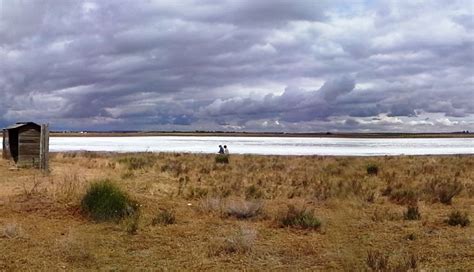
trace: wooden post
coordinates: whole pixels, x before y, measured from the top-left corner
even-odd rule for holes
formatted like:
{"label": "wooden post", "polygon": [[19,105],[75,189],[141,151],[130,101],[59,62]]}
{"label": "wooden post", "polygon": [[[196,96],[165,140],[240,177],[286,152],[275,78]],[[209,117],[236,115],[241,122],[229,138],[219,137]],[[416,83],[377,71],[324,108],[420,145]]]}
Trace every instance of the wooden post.
{"label": "wooden post", "polygon": [[49,172],[49,125],[47,124],[42,124],[41,127],[40,148],[40,169],[44,171],[45,172]]}

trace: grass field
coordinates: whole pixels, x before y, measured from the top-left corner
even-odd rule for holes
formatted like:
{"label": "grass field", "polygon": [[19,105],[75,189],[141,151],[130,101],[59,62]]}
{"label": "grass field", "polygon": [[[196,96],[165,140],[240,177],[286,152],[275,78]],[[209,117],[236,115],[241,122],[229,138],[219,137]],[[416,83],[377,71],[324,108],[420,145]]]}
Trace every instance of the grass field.
{"label": "grass field", "polygon": [[[474,156],[334,157],[320,157],[232,155],[228,164],[218,163],[213,155],[181,154],[105,154],[85,152],[77,153],[52,154],[50,175],[31,169],[14,170],[8,161],[0,159],[0,270],[181,270],[372,270],[385,271],[474,269],[474,223],[463,227],[455,224],[474,218]],[[90,184],[107,178],[140,205],[140,212],[119,221],[95,222],[81,209],[81,201]]]}

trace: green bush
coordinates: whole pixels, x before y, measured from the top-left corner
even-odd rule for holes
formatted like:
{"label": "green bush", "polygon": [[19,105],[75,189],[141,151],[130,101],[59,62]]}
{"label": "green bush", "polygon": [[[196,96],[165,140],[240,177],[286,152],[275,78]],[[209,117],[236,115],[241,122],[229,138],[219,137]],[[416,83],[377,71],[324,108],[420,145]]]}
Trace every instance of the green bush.
{"label": "green bush", "polygon": [[223,154],[220,154],[215,157],[215,162],[217,163],[228,164],[229,162],[229,157],[227,155]]}
{"label": "green bush", "polygon": [[470,225],[470,220],[467,213],[468,212],[462,213],[459,211],[454,211],[450,213],[448,218],[445,222],[452,226],[460,225],[461,227],[465,227],[469,225]]}
{"label": "green bush", "polygon": [[124,192],[116,185],[109,180],[102,180],[91,184],[91,185],[84,196],[81,202],[82,210],[88,214],[92,218],[97,221],[101,221],[118,220],[125,217],[138,214],[139,205],[130,199],[128,195]]}
{"label": "green bush", "polygon": [[408,205],[406,212],[404,212],[404,219],[407,220],[417,220],[421,219],[421,214],[420,214],[418,206],[414,206],[410,205],[409,207]]}
{"label": "green bush", "polygon": [[173,211],[163,209],[158,212],[158,213],[152,220],[152,224],[153,226],[158,225],[167,225],[174,224],[176,221],[176,219]]}
{"label": "green bush", "polygon": [[378,166],[373,164],[369,164],[366,168],[367,174],[372,175],[377,175],[379,171],[379,167]]}
{"label": "green bush", "polygon": [[288,205],[287,213],[282,216],[279,220],[282,227],[293,227],[305,229],[318,229],[321,225],[321,221],[316,217],[314,215],[313,211],[306,208],[299,208],[293,205]]}

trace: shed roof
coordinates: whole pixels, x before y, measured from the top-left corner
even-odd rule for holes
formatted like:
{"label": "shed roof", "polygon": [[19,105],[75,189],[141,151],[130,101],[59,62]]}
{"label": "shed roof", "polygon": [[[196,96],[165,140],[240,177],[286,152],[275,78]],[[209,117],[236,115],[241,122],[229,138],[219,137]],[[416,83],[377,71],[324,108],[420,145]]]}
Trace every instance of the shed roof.
{"label": "shed roof", "polygon": [[39,127],[41,126],[33,122],[17,122],[16,124],[12,125],[9,126],[4,129],[10,130],[13,129],[17,129],[24,126],[31,125],[38,127]]}

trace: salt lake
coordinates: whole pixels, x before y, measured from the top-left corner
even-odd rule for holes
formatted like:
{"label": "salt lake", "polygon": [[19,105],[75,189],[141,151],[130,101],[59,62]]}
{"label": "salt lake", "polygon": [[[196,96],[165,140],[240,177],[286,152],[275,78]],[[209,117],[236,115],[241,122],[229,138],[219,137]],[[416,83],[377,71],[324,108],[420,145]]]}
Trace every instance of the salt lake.
{"label": "salt lake", "polygon": [[468,154],[474,154],[474,138],[375,138],[312,138],[290,137],[246,137],[182,136],[148,136],[144,137],[50,137],[50,150],[54,152],[77,151],[139,152],[174,152],[197,153],[217,153],[219,145],[227,145],[231,153],[240,154],[286,155],[322,155],[355,156],[400,155],[417,155]]}

